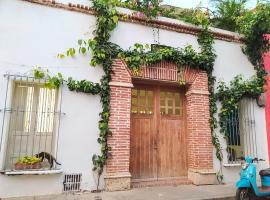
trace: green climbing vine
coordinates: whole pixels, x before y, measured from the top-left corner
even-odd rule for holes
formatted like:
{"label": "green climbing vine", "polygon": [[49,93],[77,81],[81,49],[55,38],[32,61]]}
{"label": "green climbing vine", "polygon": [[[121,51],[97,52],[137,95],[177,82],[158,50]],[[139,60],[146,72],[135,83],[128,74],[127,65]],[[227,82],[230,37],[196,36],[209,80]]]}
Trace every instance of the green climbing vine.
{"label": "green climbing vine", "polygon": [[[214,116],[217,111],[216,102],[216,97],[214,94],[214,88],[215,78],[212,74],[214,64],[216,56],[214,52],[213,46],[214,40],[212,34],[208,30],[209,22],[206,16],[202,13],[198,13],[192,21],[197,25],[201,25],[202,29],[198,36],[198,41],[201,50],[198,54],[190,45],[183,48],[162,47],[154,49],[151,51],[149,51],[149,45],[144,46],[140,44],[135,44],[134,47],[126,51],[119,53],[119,57],[123,59],[132,70],[135,74],[140,72],[140,67],[144,65],[151,64],[159,62],[163,60],[171,61],[177,64],[178,67],[181,68],[181,66],[188,66],[206,71],[208,75],[208,79],[210,98],[210,120],[212,135],[212,141],[214,146],[216,150],[216,155],[219,160],[222,161],[222,155],[220,143],[218,138],[214,132],[214,129],[217,128],[217,121]],[[186,84],[181,82],[180,84]]]}
{"label": "green climbing vine", "polygon": [[239,105],[238,104],[240,100],[244,97],[248,97],[255,98],[263,92],[258,79],[256,75],[249,80],[244,80],[244,76],[238,75],[231,81],[229,86],[227,86],[224,82],[220,82],[219,86],[218,87],[217,98],[220,102],[221,100],[222,106],[219,115],[219,117],[220,131],[225,134],[225,138],[228,139],[227,121],[229,117],[229,115],[237,109]]}
{"label": "green climbing vine", "polygon": [[73,80],[70,76],[66,81],[64,78],[62,74],[60,73],[55,74],[57,75],[52,76],[49,71],[50,70],[39,68],[35,68],[33,71],[34,78],[38,80],[45,80],[45,87],[52,88],[50,89],[59,88],[65,81],[70,91],[74,91],[78,92],[89,93],[95,95],[99,94],[101,90],[101,88],[99,84],[98,83],[94,83],[90,81],[83,80],[79,81]]}
{"label": "green climbing vine", "polygon": [[99,94],[101,98],[102,110],[100,114],[99,129],[99,136],[97,140],[101,147],[101,152],[99,155],[95,154],[92,156],[93,168],[94,172],[96,169],[98,173],[98,181],[103,171],[106,161],[109,156],[109,152],[110,148],[107,143],[108,136],[112,135],[109,129],[110,105],[110,90],[109,83],[111,79],[112,67],[113,59],[117,58],[118,54],[123,50],[117,45],[109,42],[110,37],[110,33],[115,29],[118,23],[118,13],[116,9],[116,5],[118,4],[118,0],[92,0],[93,7],[97,14],[96,24],[96,28],[93,33],[96,36],[92,39],[86,40],[78,40],[78,51],[74,48],[69,48],[65,54],[58,54],[58,58],[63,58],[67,56],[73,57],[77,52],[85,55],[87,51],[91,51],[91,59],[89,63],[92,67],[93,66],[101,65],[105,74],[101,77],[100,84],[95,84],[91,82],[83,80],[84,81],[77,81],[70,78],[68,80],[68,86],[71,91],[84,92],[94,94]]}
{"label": "green climbing vine", "polygon": [[35,79],[41,79],[45,80],[45,86],[52,89],[55,88],[59,88],[61,84],[62,85],[64,81],[63,77],[61,73],[57,73],[55,76],[51,76],[48,70],[40,69],[42,68],[37,68],[33,70],[33,74]]}
{"label": "green climbing vine", "polygon": [[269,42],[265,36],[270,30],[270,8],[268,4],[258,4],[255,11],[248,12],[244,15],[237,19],[238,27],[239,31],[244,35],[245,42],[245,46],[243,47],[243,51],[247,56],[249,60],[253,65],[256,72],[255,76],[248,80],[244,80],[243,76],[239,75],[232,80],[228,86],[224,82],[220,82],[217,91],[216,97],[221,103],[221,108],[219,114],[219,122],[221,134],[222,132],[227,142],[228,137],[227,122],[231,113],[239,107],[239,102],[242,98],[247,97],[257,98],[260,94],[264,92],[265,78],[267,74],[264,68],[263,57],[264,53],[268,52],[270,46]]}
{"label": "green climbing vine", "polygon": [[[151,64],[166,60],[176,63],[179,68],[186,65],[206,71],[208,75],[209,90],[210,96],[210,107],[211,120],[210,120],[213,139],[213,145],[215,146],[217,158],[221,161],[222,159],[222,155],[219,141],[214,132],[214,130],[217,126],[217,122],[214,117],[217,110],[215,102],[214,88],[215,78],[212,74],[214,63],[216,56],[214,52],[213,45],[214,41],[213,36],[208,30],[209,25],[209,21],[206,15],[201,12],[193,16],[192,22],[197,25],[201,26],[201,31],[198,36],[198,42],[201,52],[196,52],[190,45],[183,48],[162,47],[149,50],[149,45],[134,44],[136,45],[125,52],[117,45],[109,42],[111,32],[116,28],[118,21],[118,14],[115,8],[117,1],[107,0],[93,0],[93,7],[97,13],[97,27],[94,32],[95,36],[94,39],[84,40],[79,40],[78,43],[79,47],[77,52],[84,54],[91,49],[92,53],[92,57],[90,63],[91,66],[102,65],[105,75],[102,77],[100,86],[88,83],[84,81],[77,81],[69,79],[68,85],[71,90],[82,92],[88,91],[85,86],[101,96],[101,101],[103,110],[100,114],[101,118],[99,125],[100,132],[98,142],[101,146],[101,155],[93,155],[92,159],[94,166],[93,170],[98,170],[98,173],[101,174],[108,158],[110,148],[107,143],[107,139],[111,134],[108,124],[110,115],[110,90],[109,83],[111,79],[112,67],[113,58],[121,58],[126,61],[128,67],[132,69],[133,72],[138,73],[140,72],[140,67],[145,64]],[[59,54],[58,57],[62,58],[66,56],[70,56],[73,57],[76,53],[76,48],[69,48],[65,54]]]}
{"label": "green climbing vine", "polygon": [[[219,113],[221,130],[224,130],[224,121],[233,107],[237,104],[237,101],[245,95],[250,94],[251,96],[261,94],[264,81],[265,72],[262,67],[262,54],[267,48],[268,43],[263,36],[267,28],[263,21],[267,15],[263,16],[263,12],[257,16],[250,15],[255,18],[252,23],[243,23],[248,26],[244,27],[242,32],[246,39],[246,45],[243,51],[248,55],[249,59],[257,71],[257,75],[254,80],[244,81],[239,76],[235,79],[229,88],[222,83],[218,88],[218,94],[214,95],[214,88],[215,78],[212,74],[216,56],[213,47],[214,40],[212,35],[208,29],[209,25],[209,18],[202,12],[196,12],[188,18],[188,21],[201,26],[201,31],[198,35],[198,43],[200,46],[200,52],[196,52],[190,45],[184,48],[163,47],[150,50],[148,45],[135,44],[135,46],[126,51],[122,50],[118,45],[114,44],[109,41],[111,32],[117,27],[119,16],[115,6],[122,5],[118,0],[93,0],[93,7],[97,13],[96,28],[94,32],[94,39],[82,40],[78,41],[78,50],[71,48],[64,54],[59,54],[60,59],[66,56],[73,56],[78,52],[85,55],[90,50],[92,55],[90,63],[93,66],[102,65],[105,74],[101,79],[100,84],[96,84],[86,81],[76,81],[72,79],[68,79],[68,85],[71,91],[84,92],[93,94],[97,94],[101,95],[102,111],[100,114],[98,143],[102,146],[100,155],[93,155],[92,159],[94,167],[93,170],[98,170],[99,176],[102,172],[109,154],[110,148],[107,143],[108,136],[112,135],[108,125],[110,114],[110,90],[109,83],[111,79],[112,67],[113,59],[118,57],[124,60],[134,73],[140,73],[140,66],[147,64],[151,64],[166,60],[174,62],[180,67],[186,65],[206,71],[208,75],[208,79],[210,98],[210,120],[212,135],[212,142],[216,150],[216,156],[222,163],[223,157],[219,139],[214,131],[217,127],[217,121],[215,117],[217,110],[216,101],[219,100],[223,103],[220,115]],[[142,4],[138,5],[137,10],[144,12],[147,17],[156,17],[160,12],[156,4],[157,1],[153,1],[154,5],[151,10],[148,9],[150,5],[145,0],[146,6]],[[222,170],[217,174],[222,181]],[[247,18],[243,17],[240,21],[244,22]],[[243,86],[245,90],[239,91]],[[253,48],[254,44],[258,48]]]}
{"label": "green climbing vine", "polygon": [[100,84],[96,83],[94,83],[90,81],[83,80],[79,81],[73,80],[70,76],[67,81],[67,85],[70,91],[73,91],[87,93],[94,95],[100,94],[101,90],[101,88]]}
{"label": "green climbing vine", "polygon": [[116,28],[118,21],[118,15],[117,11],[115,7],[118,1],[116,0],[93,0],[93,7],[97,13],[96,28],[94,32],[95,36],[93,40],[84,41],[80,44],[84,44],[88,46],[87,49],[92,49],[92,58],[90,62],[91,66],[95,66],[99,64],[102,65],[105,75],[101,79],[100,93],[102,106],[102,111],[100,114],[99,128],[100,132],[97,142],[101,145],[101,155],[93,155],[92,159],[94,167],[93,170],[98,170],[99,178],[102,173],[108,157],[110,148],[107,143],[107,138],[111,135],[111,131],[109,130],[110,104],[110,90],[109,83],[111,79],[112,67],[112,63],[114,58],[116,58],[120,50],[118,46],[109,42],[110,37],[110,33]]}

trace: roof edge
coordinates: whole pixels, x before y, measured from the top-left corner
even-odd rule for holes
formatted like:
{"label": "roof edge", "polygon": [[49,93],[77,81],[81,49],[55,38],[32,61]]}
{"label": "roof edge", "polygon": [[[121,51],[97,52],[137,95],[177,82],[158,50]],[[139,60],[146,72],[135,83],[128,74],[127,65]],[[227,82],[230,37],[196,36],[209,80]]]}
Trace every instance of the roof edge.
{"label": "roof edge", "polygon": [[[198,35],[201,29],[201,28],[181,21],[163,17],[159,17],[159,19],[149,19],[142,17],[130,14],[120,13],[120,21],[132,23],[139,24],[146,26],[150,26],[154,28],[158,28],[166,30],[194,35]],[[54,0],[20,0],[23,1],[33,3],[45,6],[78,12],[90,15],[96,15],[96,13],[92,7],[80,4],[76,4],[70,3],[66,4],[62,3],[59,3]],[[235,33],[220,29],[214,28],[210,28],[210,31],[213,35],[215,39],[220,40],[231,42],[243,43],[244,39],[242,36]],[[169,21],[165,21],[160,18],[169,19]]]}

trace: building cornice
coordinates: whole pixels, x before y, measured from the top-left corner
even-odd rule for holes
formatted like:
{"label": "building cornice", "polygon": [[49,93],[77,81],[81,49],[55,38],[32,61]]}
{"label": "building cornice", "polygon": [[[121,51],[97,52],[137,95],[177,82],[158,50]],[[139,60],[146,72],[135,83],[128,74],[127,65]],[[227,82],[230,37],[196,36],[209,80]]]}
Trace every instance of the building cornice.
{"label": "building cornice", "polygon": [[[145,18],[133,15],[130,15],[121,13],[120,16],[119,20],[122,21],[132,23],[139,24],[152,27],[180,33],[184,33],[194,35],[198,35],[199,31],[200,33],[201,28],[195,26],[176,23],[161,20],[157,19],[150,20]],[[68,4],[59,3],[54,0],[21,0],[24,1],[29,2],[37,4],[55,8],[58,8],[71,11],[78,12],[90,15],[96,15],[96,13],[92,7],[79,4],[68,3]],[[243,43],[244,39],[240,36],[220,32],[212,30],[211,29],[212,34],[213,34],[215,39],[233,42]]]}

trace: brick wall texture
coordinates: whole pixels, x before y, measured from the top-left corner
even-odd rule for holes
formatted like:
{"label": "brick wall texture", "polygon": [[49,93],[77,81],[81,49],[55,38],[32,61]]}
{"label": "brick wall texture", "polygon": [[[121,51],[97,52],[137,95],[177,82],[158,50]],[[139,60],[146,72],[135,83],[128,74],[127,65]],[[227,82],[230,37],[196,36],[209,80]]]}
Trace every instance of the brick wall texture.
{"label": "brick wall texture", "polygon": [[[111,105],[109,126],[112,132],[112,136],[108,140],[108,144],[111,148],[111,159],[108,160],[107,165],[107,174],[111,174],[124,173],[129,172],[130,147],[130,120],[131,98],[131,87],[121,86],[117,86],[111,85],[111,101],[110,105]],[[113,64],[113,70],[112,83],[116,82],[119,83],[131,83],[131,76],[124,62],[120,60],[115,60]]]}
{"label": "brick wall texture", "polygon": [[[114,61],[113,68],[113,73],[111,85],[111,115],[109,125],[112,131],[112,136],[108,139],[108,143],[111,148],[112,157],[107,161],[107,174],[116,174],[127,173],[129,172],[130,152],[130,125],[131,95],[132,79],[131,74],[123,60],[118,59]],[[188,151],[188,165],[189,169],[213,169],[213,150],[211,140],[211,133],[209,121],[210,116],[209,113],[209,105],[208,84],[207,75],[205,72],[199,71],[193,83],[187,87],[186,95],[187,101],[186,110],[187,108],[187,117]]]}

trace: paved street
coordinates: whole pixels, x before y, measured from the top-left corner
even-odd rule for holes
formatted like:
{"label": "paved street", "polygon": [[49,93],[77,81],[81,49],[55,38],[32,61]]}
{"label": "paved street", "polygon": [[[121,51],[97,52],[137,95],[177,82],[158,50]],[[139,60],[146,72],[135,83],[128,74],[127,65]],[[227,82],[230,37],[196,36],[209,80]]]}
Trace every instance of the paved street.
{"label": "paved street", "polygon": [[188,185],[172,187],[155,187],[147,188],[133,189],[129,191],[113,192],[103,192],[99,194],[88,193],[88,192],[77,194],[64,194],[52,196],[29,197],[15,198],[10,198],[6,200],[218,200],[216,199],[223,200],[234,200],[235,189],[234,185],[230,185],[216,185],[200,186]]}

